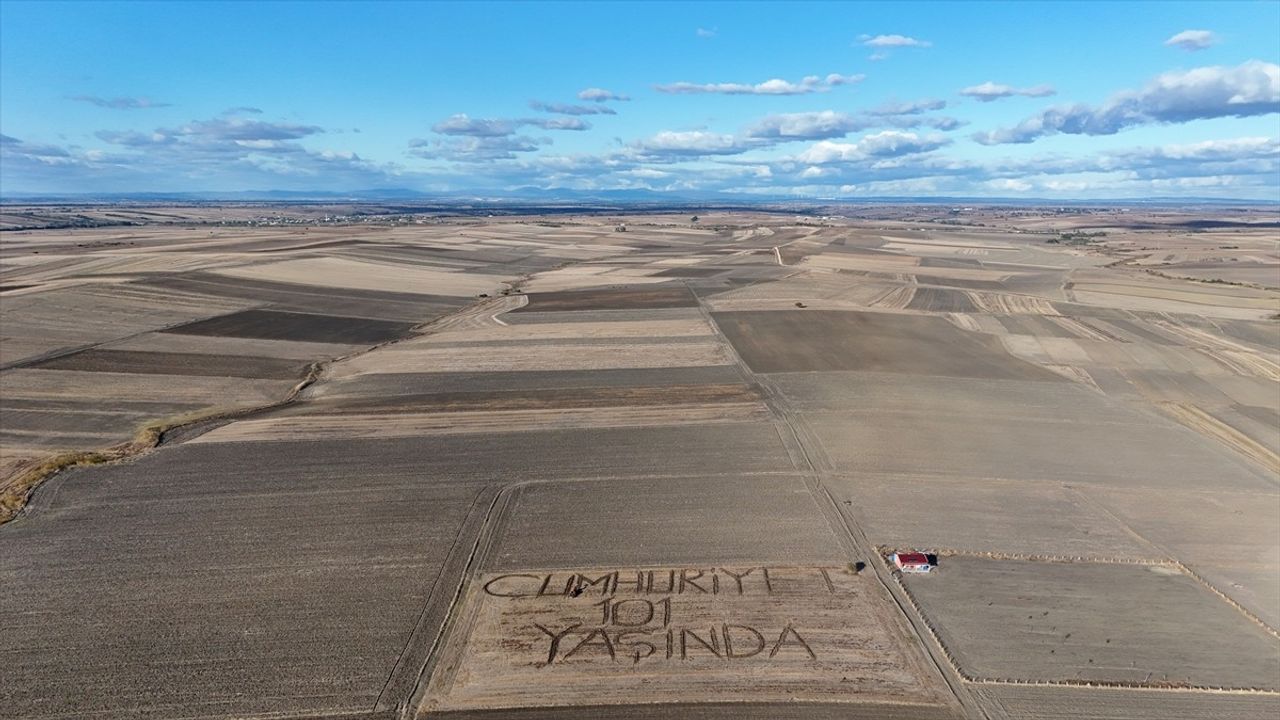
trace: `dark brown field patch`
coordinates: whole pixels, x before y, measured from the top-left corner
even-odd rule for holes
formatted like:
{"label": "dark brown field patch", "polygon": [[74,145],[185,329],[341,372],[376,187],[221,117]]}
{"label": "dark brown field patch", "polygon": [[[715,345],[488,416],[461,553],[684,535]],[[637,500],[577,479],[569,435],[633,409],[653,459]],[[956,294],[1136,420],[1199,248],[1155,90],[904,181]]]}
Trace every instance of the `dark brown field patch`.
{"label": "dark brown field patch", "polygon": [[975,312],[976,308],[968,296],[961,291],[942,288],[919,287],[916,291],[907,307],[908,309],[939,312]]}
{"label": "dark brown field patch", "polygon": [[302,376],[307,364],[296,360],[248,356],[136,351],[103,349],[90,349],[30,365],[30,367],[46,370],[67,370],[143,374],[231,377],[258,379],[289,379]]}
{"label": "dark brown field patch", "polygon": [[555,409],[637,406],[658,406],[761,401],[758,389],[744,384],[711,384],[638,387],[597,387],[496,391],[468,391],[415,394],[369,399],[357,399],[310,403],[296,408],[300,413],[331,412],[359,413],[380,412],[444,412]]}
{"label": "dark brown field patch", "polygon": [[575,291],[561,291],[541,293],[529,293],[529,304],[513,312],[563,311],[584,310],[622,310],[697,307],[697,298],[684,284],[658,287],[649,286],[641,287],[636,286]]}
{"label": "dark brown field patch", "polygon": [[711,277],[726,272],[726,269],[722,268],[692,267],[675,267],[660,272],[655,275],[665,277],[692,278],[702,278]]}
{"label": "dark brown field patch", "polygon": [[921,257],[919,266],[927,268],[979,268],[983,267],[982,261],[976,259],[964,258],[955,258]]}
{"label": "dark brown field patch", "polygon": [[387,341],[404,335],[413,327],[413,323],[329,315],[321,315],[254,309],[211,318],[164,330],[165,333],[331,343],[374,344]]}
{"label": "dark brown field patch", "polygon": [[753,311],[712,313],[714,320],[752,371],[765,373],[854,370],[909,374],[1006,379],[1061,380],[1055,374],[1010,356],[995,337],[964,332],[941,317],[867,312],[807,310],[803,311]]}
{"label": "dark brown field patch", "polygon": [[947,286],[955,288],[978,290],[991,290],[1000,291],[1009,289],[1009,283],[996,280],[985,280],[952,278],[918,273],[913,273],[920,284]]}
{"label": "dark brown field patch", "polygon": [[192,273],[179,276],[150,278],[129,284],[172,291],[251,301],[255,304],[271,306],[279,310],[377,318],[386,320],[424,322],[434,317],[452,312],[466,302],[465,298],[437,295],[313,286],[221,276],[210,273]]}

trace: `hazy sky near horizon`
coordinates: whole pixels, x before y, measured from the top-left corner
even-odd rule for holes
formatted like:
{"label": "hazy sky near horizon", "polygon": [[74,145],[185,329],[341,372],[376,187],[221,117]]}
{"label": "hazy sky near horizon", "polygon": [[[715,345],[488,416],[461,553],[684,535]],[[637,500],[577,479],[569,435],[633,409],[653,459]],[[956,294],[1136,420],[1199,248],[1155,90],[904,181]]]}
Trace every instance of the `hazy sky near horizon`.
{"label": "hazy sky near horizon", "polygon": [[495,194],[521,188],[789,194],[832,198],[913,195],[1070,198],[1215,197],[1280,200],[1280,0],[1238,2],[752,3],[215,3],[15,2],[0,1],[0,193],[407,189]]}

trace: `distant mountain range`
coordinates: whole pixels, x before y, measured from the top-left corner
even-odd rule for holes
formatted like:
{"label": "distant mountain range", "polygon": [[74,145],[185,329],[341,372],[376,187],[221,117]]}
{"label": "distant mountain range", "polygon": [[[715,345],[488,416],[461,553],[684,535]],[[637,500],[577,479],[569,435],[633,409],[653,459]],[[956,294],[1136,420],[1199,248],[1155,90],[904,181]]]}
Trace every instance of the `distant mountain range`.
{"label": "distant mountain range", "polygon": [[176,192],[48,193],[22,193],[0,192],[0,203],[199,203],[222,202],[308,203],[376,202],[409,202],[439,205],[496,206],[533,201],[546,204],[671,205],[687,206],[711,203],[743,207],[788,205],[811,206],[886,204],[1070,206],[1093,205],[1118,206],[1180,206],[1199,205],[1280,206],[1280,200],[1241,200],[1204,197],[1157,197],[1137,199],[1070,199],[1006,197],[926,196],[833,197],[703,192],[667,192],[642,189],[592,190],[549,189],[530,187],[490,192],[431,192],[402,188],[380,188],[348,191],[264,190]]}

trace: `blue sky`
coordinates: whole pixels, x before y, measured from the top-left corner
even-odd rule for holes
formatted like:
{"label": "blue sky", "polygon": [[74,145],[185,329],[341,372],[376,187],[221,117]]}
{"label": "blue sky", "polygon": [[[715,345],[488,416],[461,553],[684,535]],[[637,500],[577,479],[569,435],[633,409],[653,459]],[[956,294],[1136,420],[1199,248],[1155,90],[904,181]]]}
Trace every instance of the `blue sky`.
{"label": "blue sky", "polygon": [[887,195],[1100,198],[1204,196],[1280,200],[1280,2],[864,3],[218,3],[0,2],[0,193],[409,189],[499,195],[519,188],[629,189],[860,198]]}

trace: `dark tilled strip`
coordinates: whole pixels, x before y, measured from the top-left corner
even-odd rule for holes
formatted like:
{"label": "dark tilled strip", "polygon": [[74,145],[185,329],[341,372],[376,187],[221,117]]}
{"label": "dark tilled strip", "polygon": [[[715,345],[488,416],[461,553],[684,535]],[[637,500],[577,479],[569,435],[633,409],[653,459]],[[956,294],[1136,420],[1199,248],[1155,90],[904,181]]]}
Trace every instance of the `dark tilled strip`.
{"label": "dark tilled strip", "polygon": [[655,275],[665,277],[690,278],[704,278],[709,277],[727,272],[729,268],[699,267],[675,267],[660,272]]}
{"label": "dark tilled strip", "polygon": [[555,310],[592,310],[697,307],[697,299],[685,285],[676,285],[656,287],[651,285],[638,287],[634,286],[576,291],[529,293],[529,305],[512,312],[537,312]]}
{"label": "dark tilled strip", "polygon": [[926,288],[917,289],[911,301],[907,306],[908,309],[944,312],[974,312],[976,309],[969,297],[960,291],[941,288]]}
{"label": "dark tilled strip", "polygon": [[572,388],[478,392],[474,391],[406,394],[365,400],[360,399],[317,401],[292,406],[283,412],[287,414],[434,412],[493,410],[557,409],[633,406],[655,406],[758,401],[762,397],[754,387],[740,384],[680,385],[649,387]]}
{"label": "dark tilled strip", "polygon": [[253,379],[289,379],[300,377],[308,365],[303,361],[250,356],[197,354],[97,349],[90,349],[31,365],[34,369],[144,374],[248,378]]}
{"label": "dark tilled strip", "polygon": [[178,326],[161,332],[177,334],[354,344],[377,344],[405,335],[414,327],[413,323],[329,315],[318,315],[268,310],[246,310]]}

